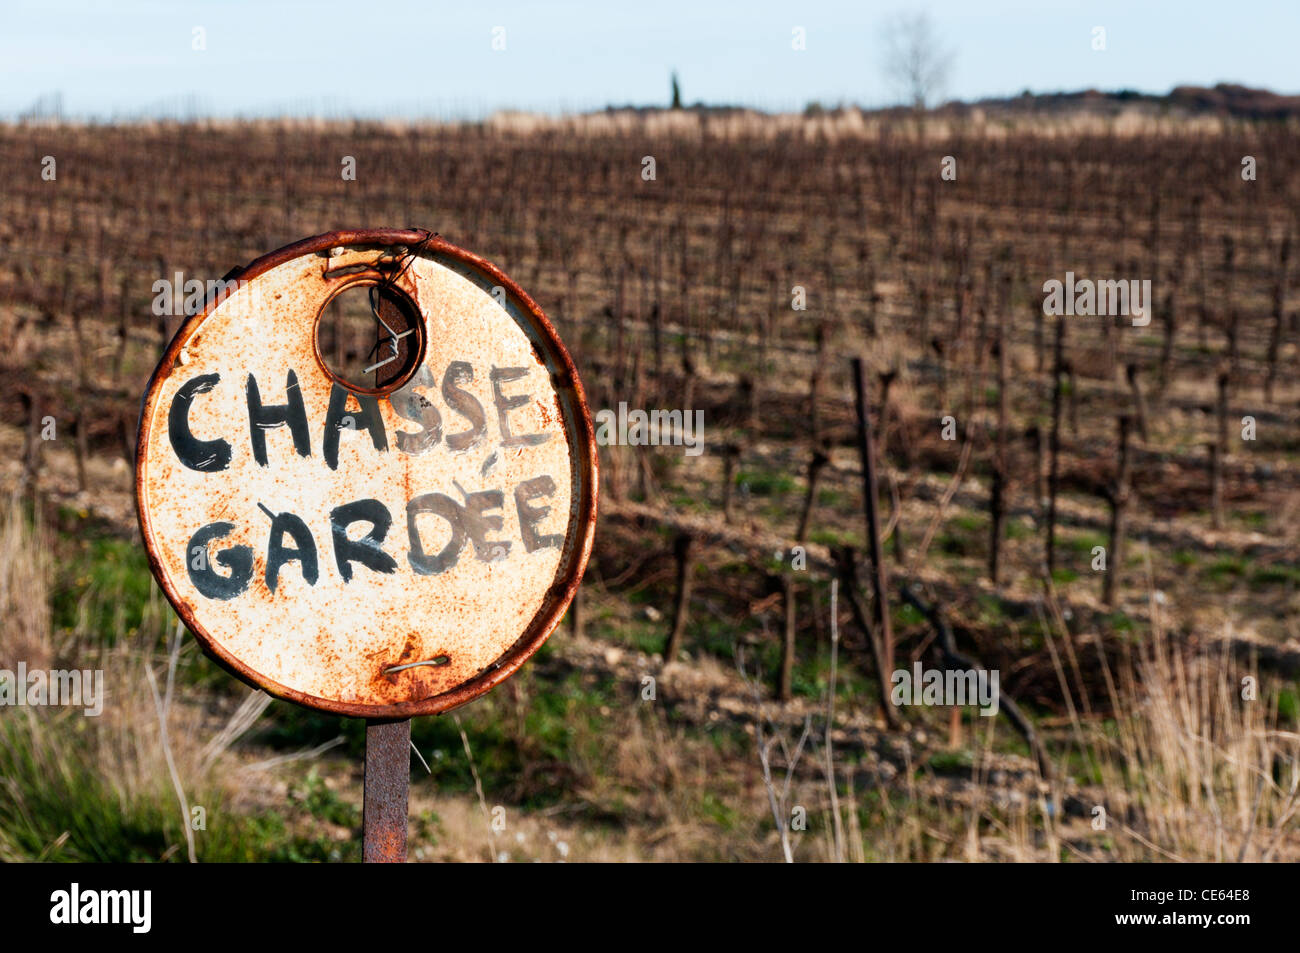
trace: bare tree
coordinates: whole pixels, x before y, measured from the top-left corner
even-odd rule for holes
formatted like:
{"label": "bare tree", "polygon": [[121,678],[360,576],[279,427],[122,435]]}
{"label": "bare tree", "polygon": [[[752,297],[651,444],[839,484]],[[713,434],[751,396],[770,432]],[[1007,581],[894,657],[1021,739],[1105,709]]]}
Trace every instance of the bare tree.
{"label": "bare tree", "polygon": [[898,13],[886,23],[883,33],[884,54],[882,68],[887,78],[910,103],[914,108],[923,109],[941,93],[946,84],[953,59],[953,52],[944,45],[928,13]]}

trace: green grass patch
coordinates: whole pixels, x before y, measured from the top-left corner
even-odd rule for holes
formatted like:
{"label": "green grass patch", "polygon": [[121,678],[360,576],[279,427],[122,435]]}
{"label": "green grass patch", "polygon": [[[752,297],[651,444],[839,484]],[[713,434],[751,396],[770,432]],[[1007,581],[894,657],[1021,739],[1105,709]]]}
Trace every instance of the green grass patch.
{"label": "green grass patch", "polygon": [[834,529],[814,529],[809,532],[810,541],[827,546],[852,545],[860,543],[860,539],[855,533]]}
{"label": "green grass patch", "polygon": [[[133,789],[99,769],[85,731],[74,721],[77,715],[38,719],[12,718],[0,720],[0,776],[5,779],[5,797],[0,798],[0,861],[25,861],[125,863],[187,860],[186,834],[175,793],[161,771],[150,787]],[[341,841],[319,834],[309,836],[295,832],[288,816],[277,810],[249,816],[232,810],[215,791],[189,791],[189,803],[202,809],[203,828],[193,832],[198,860],[212,862],[358,861],[360,850],[356,837]],[[323,810],[320,794],[316,794],[312,805]]]}
{"label": "green grass patch", "polygon": [[68,633],[80,627],[101,636],[106,644],[112,644],[118,636],[131,637],[141,630],[149,602],[153,581],[143,548],[127,540],[105,535],[92,535],[87,538],[63,538],[57,545],[59,564],[51,595],[52,623],[56,630]]}
{"label": "green grass patch", "polygon": [[895,603],[891,614],[896,628],[903,628],[923,624],[925,620],[921,613],[910,603]]}
{"label": "green grass patch", "polygon": [[732,830],[737,827],[740,817],[735,808],[727,804],[715,793],[706,791],[701,799],[700,810],[702,817],[723,830]]}
{"label": "green grass patch", "polygon": [[1201,575],[1208,580],[1220,586],[1234,585],[1247,574],[1248,568],[1247,561],[1243,557],[1232,555],[1219,557],[1202,570]]}
{"label": "green grass patch", "polygon": [[937,538],[939,550],[948,555],[963,557],[974,557],[982,555],[986,549],[986,542],[989,530],[989,521],[987,516],[976,514],[961,514],[949,520]]}
{"label": "green grass patch", "polygon": [[975,599],[979,608],[978,616],[981,622],[988,624],[996,624],[1005,621],[1007,617],[1003,601],[991,594],[985,593],[979,593]]}
{"label": "green grass patch", "polygon": [[970,750],[962,749],[953,751],[938,751],[933,754],[926,763],[926,767],[935,774],[944,775],[969,775],[973,768],[973,758]]}
{"label": "green grass patch", "polygon": [[1073,535],[1068,539],[1067,544],[1070,550],[1076,555],[1091,558],[1094,547],[1106,547],[1107,539],[1099,533],[1089,532],[1082,532]]}
{"label": "green grass patch", "polygon": [[359,827],[361,823],[361,811],[357,805],[345,800],[336,792],[329,788],[319,774],[317,768],[313,766],[306,777],[291,791],[290,801],[299,805],[311,817],[344,827]]}
{"label": "green grass patch", "polygon": [[816,499],[818,505],[834,507],[839,505],[846,499],[846,494],[842,491],[832,488],[818,489]]}
{"label": "green grass patch", "polygon": [[1107,623],[1112,631],[1119,633],[1134,631],[1135,625],[1134,620],[1125,613],[1121,611],[1117,611],[1109,614],[1105,617]]}
{"label": "green grass patch", "polygon": [[1263,529],[1268,525],[1269,519],[1268,513],[1261,511],[1247,511],[1233,514],[1233,519],[1248,529],[1258,530]]}
{"label": "green grass patch", "polygon": [[735,483],[738,489],[756,496],[780,496],[792,492],[797,486],[796,481],[784,473],[760,470],[740,470],[735,477]]}
{"label": "green grass patch", "polygon": [[1259,568],[1252,571],[1249,576],[1249,585],[1256,590],[1278,586],[1289,586],[1300,584],[1300,568],[1287,565],[1273,565]]}
{"label": "green grass patch", "polygon": [[1007,539],[1012,540],[1020,540],[1034,537],[1036,534],[1035,530],[1023,519],[1018,518],[1009,520],[1005,525],[1005,534]]}
{"label": "green grass patch", "polygon": [[1289,724],[1293,726],[1300,724],[1300,697],[1295,689],[1284,687],[1279,690],[1277,707],[1279,722],[1283,724]]}

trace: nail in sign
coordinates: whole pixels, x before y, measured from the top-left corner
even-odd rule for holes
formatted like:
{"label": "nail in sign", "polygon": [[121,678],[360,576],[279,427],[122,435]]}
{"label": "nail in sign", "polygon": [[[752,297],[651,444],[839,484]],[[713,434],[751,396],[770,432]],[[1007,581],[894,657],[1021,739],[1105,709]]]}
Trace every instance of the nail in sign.
{"label": "nail in sign", "polygon": [[[288,246],[209,288],[207,306],[181,326],[150,381],[141,416],[136,473],[138,514],[151,566],[169,600],[211,656],[253,685],[302,705],[356,717],[383,718],[438,713],[468,701],[510,675],[539,647],[561,618],[580,580],[592,543],[596,502],[596,455],[590,416],[572,361],[546,317],[527,295],[493,266],[425,231],[332,232]],[[358,324],[340,328],[327,317],[345,292],[365,304]]]}

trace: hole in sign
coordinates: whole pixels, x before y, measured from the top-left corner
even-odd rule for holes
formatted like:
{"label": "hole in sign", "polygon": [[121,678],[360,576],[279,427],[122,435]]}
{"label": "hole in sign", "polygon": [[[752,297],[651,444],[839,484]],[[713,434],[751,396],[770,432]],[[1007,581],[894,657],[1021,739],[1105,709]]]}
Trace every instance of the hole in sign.
{"label": "hole in sign", "polygon": [[361,281],[347,286],[327,300],[316,321],[315,334],[317,355],[326,373],[352,392],[386,395],[399,388],[412,376],[423,355],[423,325],[416,306],[400,289],[370,281]]}

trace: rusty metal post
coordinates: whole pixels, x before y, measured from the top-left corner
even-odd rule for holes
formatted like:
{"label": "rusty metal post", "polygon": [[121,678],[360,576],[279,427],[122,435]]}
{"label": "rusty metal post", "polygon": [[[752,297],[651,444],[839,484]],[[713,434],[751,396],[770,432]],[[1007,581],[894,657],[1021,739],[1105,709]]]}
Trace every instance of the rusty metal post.
{"label": "rusty metal post", "polygon": [[405,863],[406,849],[410,754],[410,719],[393,721],[367,720],[363,801],[363,862],[368,863]]}

